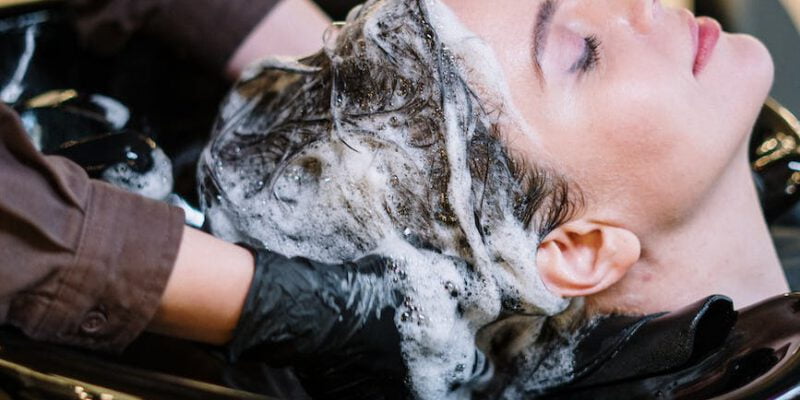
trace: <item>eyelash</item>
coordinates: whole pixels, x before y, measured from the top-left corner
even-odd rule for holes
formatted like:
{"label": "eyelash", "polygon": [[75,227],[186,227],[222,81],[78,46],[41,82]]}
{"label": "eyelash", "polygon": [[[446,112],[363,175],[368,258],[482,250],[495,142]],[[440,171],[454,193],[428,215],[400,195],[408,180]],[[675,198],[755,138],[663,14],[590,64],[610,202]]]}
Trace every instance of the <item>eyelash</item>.
{"label": "eyelash", "polygon": [[570,71],[574,73],[579,71],[583,73],[591,71],[597,64],[600,60],[600,52],[601,42],[595,35],[591,35],[584,38],[585,44],[585,51],[581,58],[570,68]]}

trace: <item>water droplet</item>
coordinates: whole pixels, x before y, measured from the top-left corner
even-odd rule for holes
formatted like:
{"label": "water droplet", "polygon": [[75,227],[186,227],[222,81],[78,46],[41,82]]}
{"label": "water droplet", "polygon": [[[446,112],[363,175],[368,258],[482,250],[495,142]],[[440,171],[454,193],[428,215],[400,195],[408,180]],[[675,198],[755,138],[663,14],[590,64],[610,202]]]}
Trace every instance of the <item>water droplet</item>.
{"label": "water droplet", "polygon": [[411,316],[408,312],[404,312],[401,316],[401,321],[408,321],[408,320]]}

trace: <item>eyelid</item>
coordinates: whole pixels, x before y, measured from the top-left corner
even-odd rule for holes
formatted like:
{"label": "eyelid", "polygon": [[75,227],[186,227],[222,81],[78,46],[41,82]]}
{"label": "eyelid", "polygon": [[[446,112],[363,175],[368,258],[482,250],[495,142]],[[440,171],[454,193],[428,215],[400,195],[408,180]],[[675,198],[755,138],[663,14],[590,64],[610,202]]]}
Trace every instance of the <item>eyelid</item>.
{"label": "eyelid", "polygon": [[560,0],[545,0],[540,6],[539,10],[536,17],[536,21],[534,26],[533,59],[536,71],[544,81],[544,75],[541,66],[541,54],[544,50],[547,38],[552,28],[552,23],[556,12],[560,4]]}
{"label": "eyelid", "polygon": [[583,73],[591,71],[596,66],[600,59],[600,49],[602,44],[596,35],[590,35],[585,37],[584,38],[584,51],[579,59],[570,67],[569,72],[574,73],[578,72]]}

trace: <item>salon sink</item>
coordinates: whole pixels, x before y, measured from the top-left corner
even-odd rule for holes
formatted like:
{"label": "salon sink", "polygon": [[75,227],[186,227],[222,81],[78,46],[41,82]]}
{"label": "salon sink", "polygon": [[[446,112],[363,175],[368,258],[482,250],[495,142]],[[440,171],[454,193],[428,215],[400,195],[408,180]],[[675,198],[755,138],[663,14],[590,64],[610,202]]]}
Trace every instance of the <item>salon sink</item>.
{"label": "salon sink", "polygon": [[[92,177],[100,177],[105,169],[122,163],[135,171],[146,172],[156,163],[149,157],[154,149],[162,149],[172,162],[175,179],[175,193],[191,205],[196,205],[195,162],[206,141],[219,103],[230,85],[216,74],[200,70],[179,55],[170,54],[160,44],[143,38],[132,41],[118,56],[101,57],[80,49],[59,2],[14,0],[0,3],[0,99],[20,112],[24,123],[42,151],[71,158],[83,166]],[[227,364],[219,350],[184,341],[146,334],[120,355],[97,354],[73,348],[30,341],[12,328],[1,328],[0,333],[0,399],[102,399],[271,399],[265,394],[281,394],[267,381],[260,381],[263,369]]]}
{"label": "salon sink", "polygon": [[[223,382],[215,382],[207,378],[189,378],[170,373],[161,372],[164,368],[136,366],[135,361],[121,362],[120,357],[106,356],[69,348],[31,341],[12,329],[0,329],[0,399],[51,400],[83,399],[106,400],[150,399],[155,400],[203,399],[236,400],[272,400],[272,397],[226,387]],[[184,365],[198,365],[189,376],[208,374],[208,365],[223,364],[219,359],[215,361],[211,353],[201,353],[184,343],[162,339],[155,340],[146,338],[130,348],[129,353],[160,353],[163,364],[173,364],[180,359]],[[123,357],[133,360],[146,358],[146,354],[130,354]]]}
{"label": "salon sink", "polygon": [[[157,41],[142,37],[130,41],[120,53],[109,57],[99,56],[81,48],[60,1],[13,0],[0,3],[0,99],[21,112],[40,118],[49,135],[69,140],[82,140],[108,134],[134,131],[150,139],[169,156],[173,166],[176,193],[193,205],[198,204],[195,180],[196,162],[206,142],[220,102],[230,86],[218,73],[204,70],[182,55],[172,53]],[[115,103],[124,107],[128,115],[124,126],[117,126],[97,119],[76,117],[92,107],[91,98],[100,98],[104,106]],[[58,96],[42,99],[45,94],[65,96],[65,101],[58,101]],[[53,139],[51,148],[61,145]]]}

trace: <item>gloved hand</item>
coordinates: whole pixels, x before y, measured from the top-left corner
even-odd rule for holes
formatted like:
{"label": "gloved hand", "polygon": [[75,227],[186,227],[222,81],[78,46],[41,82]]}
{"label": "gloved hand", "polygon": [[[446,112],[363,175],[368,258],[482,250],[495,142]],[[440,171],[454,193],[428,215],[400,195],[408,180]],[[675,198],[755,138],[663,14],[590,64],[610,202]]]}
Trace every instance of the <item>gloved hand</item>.
{"label": "gloved hand", "polygon": [[[324,264],[301,258],[288,258],[266,251],[257,251],[255,276],[241,318],[230,347],[232,355],[258,359],[273,365],[293,365],[307,391],[315,398],[334,399],[402,399],[410,397],[407,381],[408,374],[401,350],[401,337],[395,317],[403,304],[404,296],[386,276],[394,270],[392,261],[376,256],[368,256],[354,262],[342,264]],[[485,380],[492,367],[482,354],[477,354],[473,373],[477,380]]]}

